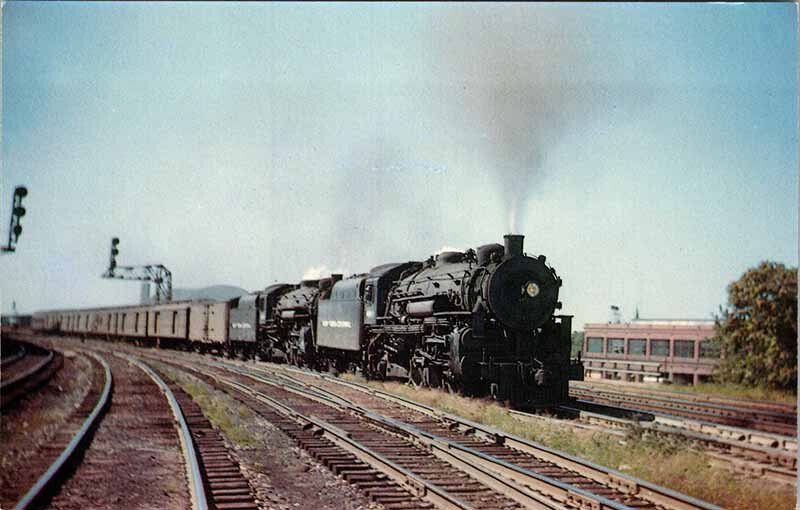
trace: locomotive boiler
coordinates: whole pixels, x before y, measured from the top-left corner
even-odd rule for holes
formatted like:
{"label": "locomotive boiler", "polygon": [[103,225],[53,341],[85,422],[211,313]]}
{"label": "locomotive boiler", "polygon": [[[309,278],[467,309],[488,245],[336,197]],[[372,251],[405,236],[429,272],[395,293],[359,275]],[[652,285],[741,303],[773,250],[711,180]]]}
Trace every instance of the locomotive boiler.
{"label": "locomotive boiler", "polygon": [[360,359],[361,369],[368,378],[408,378],[414,385],[440,388],[475,396],[489,395],[518,407],[548,406],[568,399],[568,378],[581,372],[578,367],[571,367],[570,356],[571,316],[554,314],[561,306],[558,296],[562,282],[554,270],[546,264],[544,256],[530,257],[523,253],[523,235],[506,235],[505,245],[491,244],[463,252],[443,252],[423,263],[387,264],[336,283],[329,298],[319,301],[318,348],[321,358],[342,368]]}

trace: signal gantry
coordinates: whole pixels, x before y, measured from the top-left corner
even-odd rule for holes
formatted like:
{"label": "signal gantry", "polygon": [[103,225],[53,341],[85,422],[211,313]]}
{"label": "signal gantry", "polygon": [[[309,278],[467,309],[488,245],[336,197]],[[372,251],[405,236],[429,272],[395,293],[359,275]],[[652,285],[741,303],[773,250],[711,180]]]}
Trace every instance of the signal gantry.
{"label": "signal gantry", "polygon": [[149,281],[154,283],[156,288],[156,302],[168,301],[172,301],[172,273],[163,265],[123,266],[117,265],[116,257],[119,253],[118,246],[120,242],[119,238],[114,237],[111,241],[109,264],[108,269],[101,276],[104,278],[140,281]]}

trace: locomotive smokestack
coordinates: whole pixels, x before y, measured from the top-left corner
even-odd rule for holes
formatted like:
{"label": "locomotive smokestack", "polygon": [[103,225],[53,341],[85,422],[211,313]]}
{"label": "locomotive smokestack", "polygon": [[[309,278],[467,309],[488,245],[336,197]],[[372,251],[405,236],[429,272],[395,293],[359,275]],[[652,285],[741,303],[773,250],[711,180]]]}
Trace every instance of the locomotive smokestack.
{"label": "locomotive smokestack", "polygon": [[509,234],[504,236],[504,259],[508,259],[516,256],[520,256],[523,254],[523,250],[524,236],[520,235]]}

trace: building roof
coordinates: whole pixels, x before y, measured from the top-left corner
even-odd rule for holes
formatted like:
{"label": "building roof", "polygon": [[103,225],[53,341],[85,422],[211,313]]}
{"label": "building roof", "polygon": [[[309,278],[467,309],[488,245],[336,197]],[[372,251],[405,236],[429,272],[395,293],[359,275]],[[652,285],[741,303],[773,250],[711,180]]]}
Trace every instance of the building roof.
{"label": "building roof", "polygon": [[631,327],[670,326],[674,327],[679,326],[685,326],[706,327],[714,325],[714,319],[635,319],[629,322],[603,322],[586,324],[585,327],[595,327],[593,328],[608,327],[627,328]]}
{"label": "building roof", "polygon": [[635,319],[630,323],[634,324],[651,325],[693,325],[714,324],[716,320],[712,319]]}

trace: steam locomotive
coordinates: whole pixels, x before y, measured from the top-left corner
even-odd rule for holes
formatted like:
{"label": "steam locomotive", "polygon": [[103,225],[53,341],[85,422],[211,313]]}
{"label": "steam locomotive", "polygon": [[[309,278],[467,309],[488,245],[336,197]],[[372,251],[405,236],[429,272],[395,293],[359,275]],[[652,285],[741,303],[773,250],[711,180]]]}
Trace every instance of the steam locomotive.
{"label": "steam locomotive", "polygon": [[278,284],[227,302],[191,302],[84,310],[62,310],[33,314],[34,328],[86,335],[131,338],[138,342],[218,351],[332,371],[359,371],[370,379],[402,379],[422,387],[440,388],[472,396],[490,396],[519,408],[546,407],[568,400],[568,380],[583,378],[581,362],[570,360],[571,316],[554,314],[562,305],[557,299],[562,282],[543,255],[534,258],[523,253],[523,235],[505,235],[504,245],[490,244],[462,252],[444,252],[423,262],[389,263],[344,279],[341,274],[317,280],[305,280],[296,285]]}

